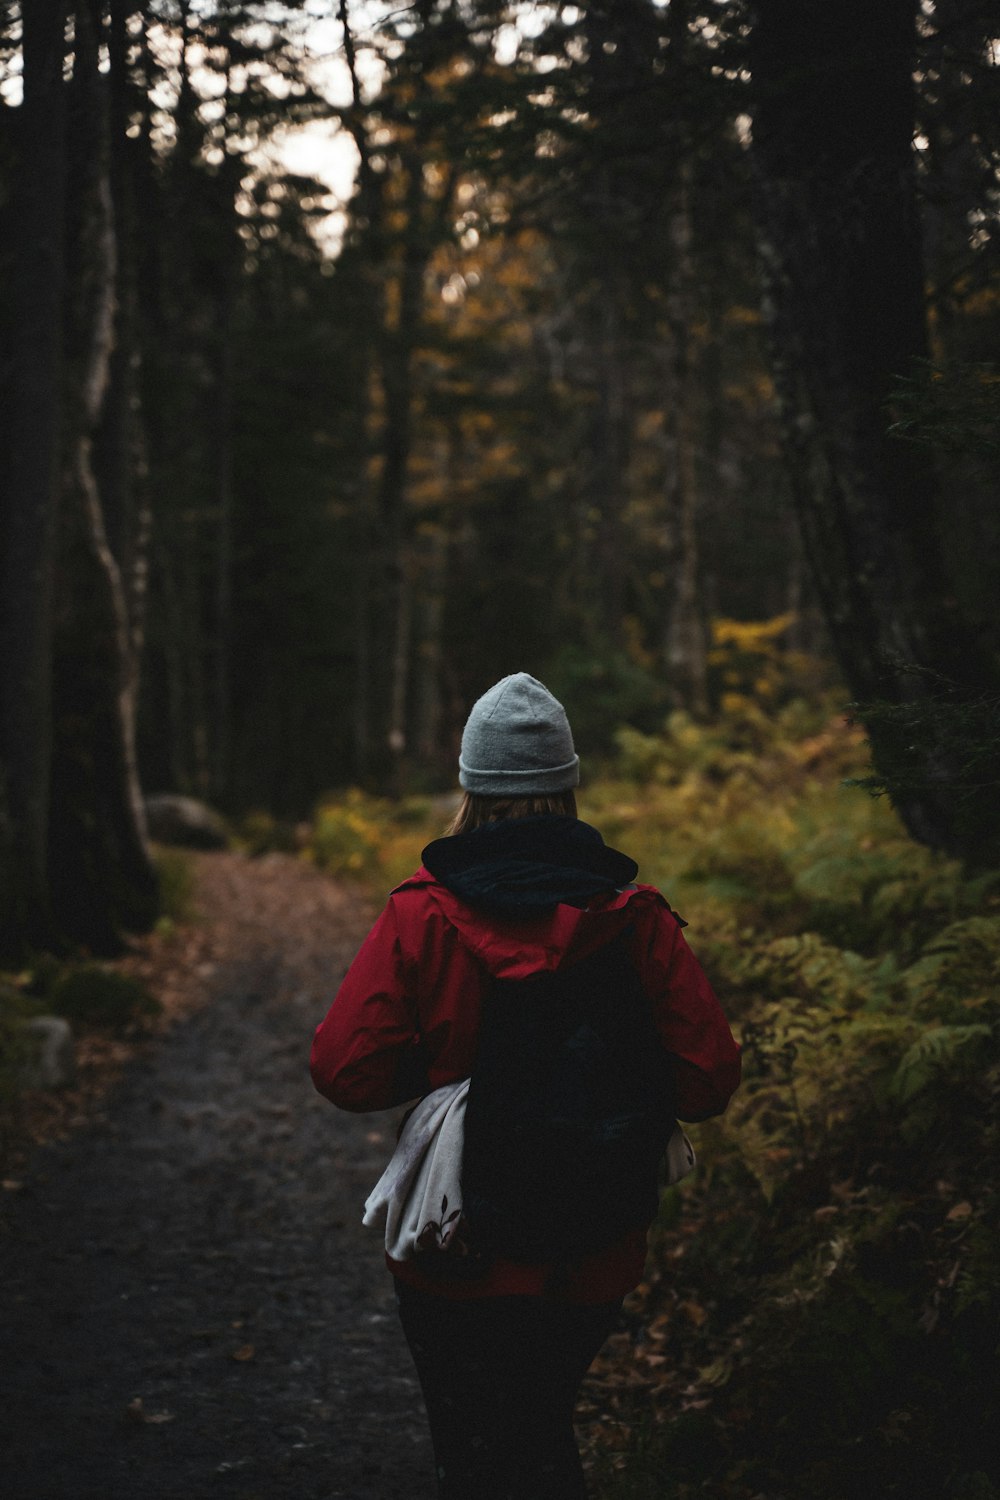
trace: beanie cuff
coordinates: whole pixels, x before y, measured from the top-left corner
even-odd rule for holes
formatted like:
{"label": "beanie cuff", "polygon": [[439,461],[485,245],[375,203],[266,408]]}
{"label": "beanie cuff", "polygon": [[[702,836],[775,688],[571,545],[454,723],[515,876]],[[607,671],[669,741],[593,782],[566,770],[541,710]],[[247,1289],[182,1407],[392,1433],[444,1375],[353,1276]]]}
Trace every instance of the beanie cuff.
{"label": "beanie cuff", "polygon": [[517,796],[544,795],[570,790],[579,784],[579,757],[575,754],[571,760],[559,766],[527,769],[474,768],[459,758],[459,782],[464,789],[473,795],[490,796]]}

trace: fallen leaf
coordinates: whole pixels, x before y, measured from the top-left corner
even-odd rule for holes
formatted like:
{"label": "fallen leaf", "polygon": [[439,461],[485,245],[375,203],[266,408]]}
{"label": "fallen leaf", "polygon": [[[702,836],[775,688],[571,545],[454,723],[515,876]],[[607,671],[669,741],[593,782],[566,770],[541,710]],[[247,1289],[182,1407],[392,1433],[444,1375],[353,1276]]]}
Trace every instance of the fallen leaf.
{"label": "fallen leaf", "polygon": [[967,1201],[961,1201],[953,1206],[946,1215],[946,1221],[955,1221],[964,1219],[970,1217],[973,1211],[973,1207],[971,1203]]}
{"label": "fallen leaf", "polygon": [[692,1300],[687,1300],[679,1304],[680,1309],[695,1327],[699,1327],[705,1322],[707,1315],[705,1308]]}
{"label": "fallen leaf", "polygon": [[707,1366],[698,1371],[699,1380],[704,1384],[717,1387],[724,1386],[729,1380],[732,1374],[733,1368],[732,1361],[724,1354]]}
{"label": "fallen leaf", "polygon": [[172,1413],[165,1411],[157,1413],[145,1412],[143,1398],[135,1397],[127,1404],[126,1413],[130,1420],[147,1425],[159,1425],[173,1421],[176,1416]]}
{"label": "fallen leaf", "polygon": [[231,1358],[238,1362],[247,1362],[252,1360],[255,1356],[255,1348],[253,1344],[247,1343],[236,1350],[231,1354]]}

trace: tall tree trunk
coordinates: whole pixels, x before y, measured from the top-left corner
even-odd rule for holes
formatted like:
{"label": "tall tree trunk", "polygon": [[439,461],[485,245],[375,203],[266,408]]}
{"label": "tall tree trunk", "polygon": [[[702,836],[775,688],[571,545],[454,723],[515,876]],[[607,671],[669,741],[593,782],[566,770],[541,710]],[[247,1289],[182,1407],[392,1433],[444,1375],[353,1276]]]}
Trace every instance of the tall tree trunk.
{"label": "tall tree trunk", "polygon": [[[239,289],[242,270],[242,249],[237,230],[236,211],[244,165],[238,154],[230,154],[227,142],[222,142],[223,160],[219,173],[226,219],[217,226],[220,238],[217,297],[215,379],[215,475],[217,518],[215,545],[215,626],[212,731],[213,793],[223,804],[231,799],[233,722],[232,677],[235,624],[234,609],[235,434],[236,344],[239,321]],[[230,65],[224,99],[226,115],[235,106]]]}
{"label": "tall tree trunk", "polygon": [[411,676],[411,644],[414,584],[414,561],[409,548],[400,553],[398,590],[395,600],[395,628],[390,665],[390,693],[387,740],[393,759],[389,787],[394,796],[402,796],[406,789],[408,766],[407,752],[409,739],[407,729],[409,718],[409,691]]}
{"label": "tall tree trunk", "polygon": [[213,784],[215,796],[225,802],[231,783],[233,603],[234,440],[233,435],[233,324],[231,288],[224,300],[224,310],[221,316],[219,366],[216,407],[217,419],[217,493],[215,682],[213,724]]}
{"label": "tall tree trunk", "polygon": [[[444,646],[445,607],[448,581],[449,537],[446,520],[429,527],[422,540],[422,582],[418,645],[415,661],[415,698],[416,748],[421,767],[426,771],[434,771],[447,762],[447,753],[442,743]],[[455,434],[448,432],[440,476],[443,492],[447,494],[454,479]]]}
{"label": "tall tree trunk", "polygon": [[615,207],[611,194],[608,168],[602,173],[598,188],[598,213],[606,228],[598,305],[593,309],[597,324],[593,347],[596,389],[584,480],[585,522],[588,533],[591,529],[591,515],[596,529],[595,568],[590,577],[597,583],[592,622],[597,625],[603,645],[621,646],[623,640],[626,599],[626,562],[625,513],[628,501],[628,464],[630,441],[628,378],[621,317],[625,294],[620,253],[613,252]]}
{"label": "tall tree trunk", "polygon": [[995,787],[977,795],[964,785],[963,757],[945,715],[938,711],[935,684],[946,681],[971,702],[991,678],[957,611],[943,571],[934,471],[920,451],[888,435],[892,383],[927,352],[923,275],[912,156],[915,0],[757,0],[751,48],[755,107],[753,133],[761,248],[768,284],[776,380],[783,409],[790,478],[807,554],[843,672],[856,698],[891,706],[866,715],[876,767],[896,789],[893,797],[909,829],[919,840],[979,862],[1000,859],[1000,824]]}
{"label": "tall tree trunk", "polygon": [[13,236],[11,318],[5,353],[3,408],[4,489],[0,602],[0,764],[8,825],[5,839],[8,878],[0,880],[0,950],[14,954],[26,943],[42,944],[51,938],[49,892],[46,867],[51,751],[51,674],[54,572],[60,440],[66,148],[63,66],[67,0],[34,0],[22,8],[24,92],[20,118],[17,182],[11,219]]}
{"label": "tall tree trunk", "polygon": [[676,703],[702,716],[708,712],[707,660],[708,636],[702,590],[698,532],[700,504],[699,425],[695,394],[704,383],[696,379],[691,332],[698,316],[691,205],[692,145],[690,126],[683,109],[690,59],[690,0],[672,0],[666,17],[667,65],[673,84],[673,93],[680,102],[669,123],[676,159],[668,232],[667,311],[671,348],[667,403],[669,444],[673,455],[672,471],[668,475],[668,547],[672,592],[666,624],[665,656],[670,692]]}
{"label": "tall tree trunk", "polygon": [[[379,626],[384,616],[385,544],[374,495],[363,471],[354,495],[358,540],[358,558],[354,583],[354,640],[355,690],[353,702],[352,749],[354,775],[359,784],[371,777],[373,754],[379,762],[378,721],[383,718],[383,672],[375,670],[386,638]],[[385,315],[384,256],[385,205],[382,180],[374,170],[364,102],[347,0],[339,0],[338,15],[342,28],[342,45],[351,83],[353,105],[345,120],[358,152],[357,188],[351,216],[361,227],[361,245],[355,268],[358,283],[359,325],[367,334],[359,363],[360,427],[367,435],[372,426],[374,346],[371,341],[375,330],[383,329]]]}
{"label": "tall tree trunk", "polygon": [[424,314],[424,278],[435,243],[441,235],[454,190],[456,171],[450,168],[438,196],[429,202],[425,184],[423,144],[419,138],[406,152],[407,186],[398,297],[398,312],[394,325],[384,330],[381,361],[383,399],[382,462],[377,501],[383,584],[385,644],[381,649],[391,670],[385,687],[386,743],[390,756],[390,781],[399,787],[405,779],[405,759],[408,749],[408,716],[403,708],[409,697],[410,656],[400,643],[409,643],[412,594],[410,526],[406,502],[413,434],[415,360]]}
{"label": "tall tree trunk", "polygon": [[667,303],[671,338],[671,365],[667,406],[672,466],[668,479],[668,522],[672,588],[666,634],[666,662],[670,690],[676,702],[699,715],[707,714],[707,635],[702,602],[698,538],[699,483],[697,414],[695,408],[696,385],[691,352],[691,330],[696,317],[687,164],[681,160],[671,221],[671,261]]}
{"label": "tall tree trunk", "polygon": [[110,544],[93,458],[94,440],[108,390],[116,332],[118,264],[111,182],[106,89],[98,68],[102,12],[100,0],[83,0],[77,5],[73,88],[76,162],[73,263],[77,269],[73,321],[76,399],[71,410],[61,593],[56,662],[56,746],[53,761],[53,817],[50,832],[51,881],[59,924],[73,937],[103,949],[116,946],[118,927],[146,927],[156,914],[157,887],[148,847],[135,744],[138,667],[122,570]]}
{"label": "tall tree trunk", "polygon": [[385,641],[379,653],[390,669],[383,691],[385,742],[390,758],[390,780],[397,784],[403,776],[402,763],[407,751],[406,719],[401,705],[405,704],[409,655],[400,646],[408,637],[408,549],[406,493],[413,436],[413,389],[414,357],[423,311],[423,283],[429,252],[425,223],[423,155],[414,146],[406,154],[407,186],[396,326],[384,331],[381,362],[381,379],[383,395],[382,462],[377,501]]}

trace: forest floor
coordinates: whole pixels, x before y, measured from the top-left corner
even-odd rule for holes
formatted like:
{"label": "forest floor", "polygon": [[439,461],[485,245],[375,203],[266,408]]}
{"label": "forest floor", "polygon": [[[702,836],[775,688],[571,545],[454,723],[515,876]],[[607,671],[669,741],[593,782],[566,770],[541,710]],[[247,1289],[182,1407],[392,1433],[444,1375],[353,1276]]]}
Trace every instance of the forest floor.
{"label": "forest floor", "polygon": [[0,1195],[0,1284],[4,1306],[0,1384],[0,1491],[9,1500],[333,1500],[430,1500],[432,1463],[418,1387],[398,1325],[378,1235],[361,1228],[362,1203],[392,1150],[394,1117],[343,1115],[314,1093],[306,1070],[310,1038],[373,915],[365,899],[288,856],[197,855],[197,923],[139,946],[122,966],[144,977],[165,1004],[168,1024],[137,1048],[100,1039],[85,1050],[80,1086],[61,1099],[29,1103],[27,1127],[49,1141],[16,1159]]}
{"label": "forest floor", "polygon": [[145,981],[165,1008],[153,1035],[85,1040],[77,1086],[59,1094],[29,1096],[21,1122],[21,1149],[8,1157],[0,1200],[0,1296],[4,1305],[0,1390],[0,1493],[10,1500],[393,1500],[429,1500],[435,1489],[420,1392],[398,1324],[378,1234],[361,1229],[362,1203],[392,1150],[397,1114],[347,1116],[314,1094],[306,1069],[310,1039],[374,914],[366,898],[291,857],[274,854],[255,860],[228,853],[195,856],[197,920],[139,943],[120,967]]}

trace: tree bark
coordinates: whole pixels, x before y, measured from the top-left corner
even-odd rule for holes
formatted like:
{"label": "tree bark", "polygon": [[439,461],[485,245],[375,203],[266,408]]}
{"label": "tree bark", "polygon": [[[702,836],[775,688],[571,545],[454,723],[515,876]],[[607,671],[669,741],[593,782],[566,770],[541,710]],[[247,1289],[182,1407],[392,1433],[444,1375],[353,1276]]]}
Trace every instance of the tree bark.
{"label": "tree bark", "polygon": [[455,171],[448,171],[439,196],[429,203],[425,185],[423,144],[419,140],[406,151],[407,185],[399,276],[398,313],[394,326],[384,330],[381,355],[381,380],[383,392],[382,463],[377,499],[377,521],[381,543],[383,616],[387,644],[381,648],[391,668],[383,699],[391,782],[400,786],[405,779],[405,761],[409,740],[407,715],[399,707],[409,699],[408,680],[399,681],[400,671],[409,676],[409,655],[400,649],[400,642],[410,640],[410,526],[407,510],[407,488],[413,440],[415,361],[423,320],[424,278],[435,243],[443,232],[445,216],[454,191]]}
{"label": "tree bark", "polygon": [[5,464],[0,602],[0,766],[5,784],[8,880],[0,919],[0,949],[15,954],[26,943],[43,944],[52,938],[46,861],[52,733],[51,684],[54,566],[58,503],[58,465],[60,440],[66,148],[63,64],[67,0],[34,0],[22,8],[24,96],[21,108],[16,193],[11,219],[13,236],[11,322],[7,337],[3,423]]}
{"label": "tree bark", "polygon": [[671,262],[667,302],[671,339],[671,378],[667,404],[672,466],[668,479],[668,523],[673,565],[671,571],[673,592],[667,623],[665,655],[670,689],[675,702],[701,716],[708,714],[707,665],[707,635],[702,602],[698,536],[699,487],[697,421],[695,407],[696,386],[691,353],[691,328],[696,316],[691,241],[691,229],[686,162],[681,162],[671,225]]}
{"label": "tree bark", "polygon": [[[371,485],[362,473],[354,497],[357,521],[358,549],[354,601],[354,651],[355,685],[352,732],[353,769],[356,780],[362,784],[371,776],[373,759],[380,760],[377,720],[382,717],[384,672],[376,673],[376,665],[386,638],[379,628],[385,591],[385,545]],[[368,334],[360,364],[360,425],[367,434],[371,428],[373,345],[368,341],[384,323],[383,242],[385,205],[382,179],[374,170],[365,109],[347,0],[339,0],[338,15],[342,28],[343,50],[351,81],[352,105],[344,120],[358,150],[358,172],[352,219],[361,226],[361,243],[355,268],[362,325]]]}
{"label": "tree bark", "polygon": [[407,725],[401,705],[405,704],[409,654],[401,651],[400,642],[408,639],[407,554],[406,492],[412,443],[414,357],[423,311],[423,281],[430,249],[424,224],[425,202],[422,152],[412,146],[405,154],[407,184],[401,266],[399,271],[398,314],[394,328],[384,329],[380,367],[383,396],[382,461],[377,500],[377,514],[381,548],[382,616],[387,639],[380,652],[391,667],[382,695],[386,746],[389,752],[391,780],[398,785],[403,775],[402,763],[407,751]]}
{"label": "tree bark", "polygon": [[[699,548],[700,479],[699,472],[699,424],[695,396],[705,383],[698,380],[692,349],[692,330],[698,316],[691,205],[692,145],[689,123],[680,107],[670,125],[677,159],[670,208],[668,242],[670,258],[666,299],[671,348],[670,376],[667,400],[669,438],[673,456],[672,472],[668,476],[668,528],[672,560],[672,597],[666,624],[666,665],[670,690],[675,702],[701,716],[708,714],[708,635],[703,598]],[[667,17],[668,64],[678,98],[684,99],[683,84],[690,66],[690,8],[687,0],[672,0]]]}
{"label": "tree bark", "polygon": [[213,786],[216,798],[226,802],[231,782],[232,736],[232,690],[234,550],[233,543],[234,507],[234,479],[233,394],[234,372],[233,287],[229,285],[223,297],[219,323],[219,358],[217,380],[216,484],[218,513],[216,551],[215,623],[216,627],[213,732]]}
{"label": "tree bark", "polygon": [[990,673],[958,614],[943,570],[935,476],[923,453],[889,434],[893,380],[908,374],[927,351],[922,259],[911,144],[914,124],[913,65],[917,0],[758,0],[751,49],[754,96],[753,151],[761,248],[766,277],[776,381],[782,406],[791,483],[806,550],[841,668],[856,699],[890,709],[863,710],[877,769],[896,790],[893,798],[914,837],[979,863],[999,856],[995,787],[977,801],[964,781],[962,755],[935,704],[936,682],[972,699],[990,682]]}
{"label": "tree bark", "polygon": [[147,927],[156,914],[157,883],[148,848],[136,753],[138,666],[123,573],[108,538],[106,518],[94,466],[94,444],[109,386],[118,312],[118,245],[111,187],[108,106],[105,85],[98,69],[102,12],[100,0],[81,0],[76,11],[74,78],[75,207],[72,242],[75,278],[72,320],[76,401],[70,407],[66,512],[61,551],[60,619],[55,666],[56,741],[53,762],[53,816],[50,831],[50,877],[59,925],[74,939],[105,950],[116,947],[119,927]]}

